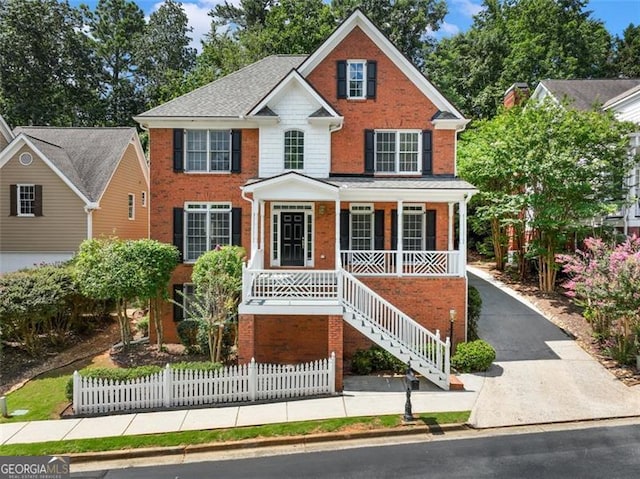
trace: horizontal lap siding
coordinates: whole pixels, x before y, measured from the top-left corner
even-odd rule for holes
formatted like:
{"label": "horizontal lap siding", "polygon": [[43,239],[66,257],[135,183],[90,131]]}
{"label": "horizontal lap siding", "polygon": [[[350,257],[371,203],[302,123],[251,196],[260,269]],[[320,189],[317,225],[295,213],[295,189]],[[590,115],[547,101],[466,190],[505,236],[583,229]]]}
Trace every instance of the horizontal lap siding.
{"label": "horizontal lap siding", "polygon": [[[123,239],[139,239],[148,237],[148,220],[149,210],[148,201],[149,191],[133,144],[129,144],[100,202],[100,209],[93,213],[93,237],[108,236],[116,236]],[[135,194],[135,220],[128,220],[128,193]],[[146,191],[147,199],[147,207],[142,207],[141,196],[142,191]]]}
{"label": "horizontal lap siding", "polygon": [[[87,231],[87,215],[84,211],[85,204],[76,193],[72,191],[54,171],[26,146],[16,153],[4,166],[0,171],[0,252],[74,252],[86,237]],[[22,217],[10,216],[10,186],[14,184],[35,184],[43,186],[43,217]],[[28,166],[20,165],[18,158],[23,152],[31,152],[34,161]]]}

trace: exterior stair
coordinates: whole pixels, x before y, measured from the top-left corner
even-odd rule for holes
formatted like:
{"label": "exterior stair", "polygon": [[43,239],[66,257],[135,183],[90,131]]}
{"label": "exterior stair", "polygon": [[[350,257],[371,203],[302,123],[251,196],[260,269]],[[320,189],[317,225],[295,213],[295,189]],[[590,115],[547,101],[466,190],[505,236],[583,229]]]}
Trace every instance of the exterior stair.
{"label": "exterior stair", "polygon": [[344,309],[343,317],[345,321],[375,343],[405,363],[409,363],[413,369],[444,390],[450,390],[450,345],[449,338],[442,342],[438,331],[434,334],[394,306],[348,272],[342,270],[340,275],[341,279],[341,296]]}

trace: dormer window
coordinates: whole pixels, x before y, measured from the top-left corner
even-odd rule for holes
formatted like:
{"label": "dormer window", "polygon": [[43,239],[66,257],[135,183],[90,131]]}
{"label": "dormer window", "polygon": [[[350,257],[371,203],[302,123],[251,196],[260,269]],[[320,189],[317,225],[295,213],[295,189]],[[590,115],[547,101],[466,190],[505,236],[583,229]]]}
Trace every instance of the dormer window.
{"label": "dormer window", "polygon": [[284,137],[284,166],[285,170],[302,170],[304,167],[304,132],[297,130],[290,130],[285,132]]}
{"label": "dormer window", "polygon": [[377,86],[377,62],[372,60],[354,60],[342,60],[337,62],[337,97],[340,99],[351,99],[355,100],[362,99],[375,99]]}

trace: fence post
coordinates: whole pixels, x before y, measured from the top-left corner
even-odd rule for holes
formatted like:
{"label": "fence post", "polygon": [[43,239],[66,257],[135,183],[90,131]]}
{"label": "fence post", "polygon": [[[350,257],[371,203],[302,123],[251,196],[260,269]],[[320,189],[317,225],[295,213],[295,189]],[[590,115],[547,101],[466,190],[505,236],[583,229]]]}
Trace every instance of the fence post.
{"label": "fence post", "polygon": [[252,358],[248,366],[248,371],[249,393],[249,398],[252,402],[256,400],[257,392],[257,382],[256,365],[255,360],[256,359]]}
{"label": "fence post", "polygon": [[172,400],[172,384],[171,369],[169,364],[167,363],[165,368],[163,372],[163,389],[164,407],[170,407]]}
{"label": "fence post", "polygon": [[335,394],[335,389],[336,373],[335,369],[336,367],[335,352],[332,352],[330,357],[329,364],[329,390],[330,394]]}
{"label": "fence post", "polygon": [[81,412],[81,402],[80,404],[81,393],[80,389],[81,385],[80,376],[76,369],[73,374],[73,409],[76,415]]}

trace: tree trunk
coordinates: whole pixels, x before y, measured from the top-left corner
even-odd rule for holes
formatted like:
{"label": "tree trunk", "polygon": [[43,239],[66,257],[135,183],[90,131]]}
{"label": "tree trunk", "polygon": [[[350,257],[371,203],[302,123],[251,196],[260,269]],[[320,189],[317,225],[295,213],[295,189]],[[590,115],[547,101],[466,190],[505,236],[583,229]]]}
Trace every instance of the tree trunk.
{"label": "tree trunk", "polygon": [[156,343],[159,349],[161,348],[164,341],[164,337],[163,324],[161,320],[160,314],[161,302],[162,301],[159,291],[154,299],[150,299],[150,304],[149,313],[152,318],[156,333]]}
{"label": "tree trunk", "polygon": [[494,217],[491,221],[491,226],[492,240],[496,265],[496,269],[500,271],[504,271],[505,266],[504,259],[505,254],[502,230],[499,219]]}

